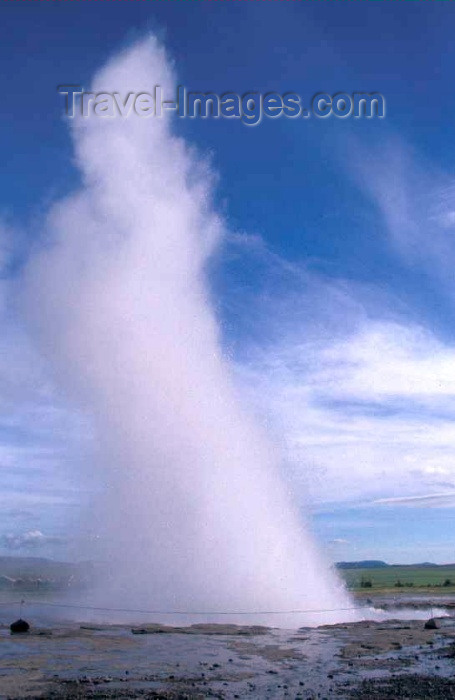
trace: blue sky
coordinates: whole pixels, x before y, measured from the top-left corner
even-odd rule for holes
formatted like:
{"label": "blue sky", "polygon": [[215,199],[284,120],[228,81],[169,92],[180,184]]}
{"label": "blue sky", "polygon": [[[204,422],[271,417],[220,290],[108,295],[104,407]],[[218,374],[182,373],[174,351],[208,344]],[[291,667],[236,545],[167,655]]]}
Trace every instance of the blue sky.
{"label": "blue sky", "polygon": [[453,40],[455,11],[449,3],[166,3],[30,3],[3,4],[0,49],[2,171],[0,193],[0,308],[3,331],[0,349],[0,461],[4,506],[0,513],[0,538],[5,552],[69,556],[88,485],[79,475],[89,470],[84,453],[90,426],[54,388],[28,338],[14,303],[21,267],[42,235],[45,215],[50,205],[77,186],[79,179],[56,85],[67,83],[90,84],[91,77],[113,52],[150,30],[164,41],[181,83],[194,91],[295,92],[308,99],[316,92],[380,92],[386,97],[387,117],[380,120],[265,120],[254,129],[230,120],[181,120],[174,128],[208,158],[217,175],[216,200],[230,233],[210,274],[225,346],[248,399],[283,449],[283,468],[304,511],[310,508],[316,533],[334,559],[384,558],[390,561],[455,561],[452,533],[455,510],[455,338],[454,327],[455,201],[453,121],[455,97],[450,88],[455,62]]}

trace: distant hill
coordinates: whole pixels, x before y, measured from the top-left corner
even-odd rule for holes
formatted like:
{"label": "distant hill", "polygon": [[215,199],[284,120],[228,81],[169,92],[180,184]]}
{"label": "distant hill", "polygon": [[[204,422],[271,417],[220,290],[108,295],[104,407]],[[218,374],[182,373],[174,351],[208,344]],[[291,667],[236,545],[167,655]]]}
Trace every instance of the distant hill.
{"label": "distant hill", "polygon": [[345,562],[337,562],[335,566],[339,569],[352,569],[375,568],[384,568],[390,566],[386,562],[379,560],[361,560],[363,561]]}
{"label": "distant hill", "polygon": [[389,564],[381,560],[360,560],[362,561],[342,562],[338,562],[334,565],[339,569],[344,570],[353,569],[390,568],[442,568],[453,568],[455,564],[438,564],[430,562],[426,562],[411,564]]}

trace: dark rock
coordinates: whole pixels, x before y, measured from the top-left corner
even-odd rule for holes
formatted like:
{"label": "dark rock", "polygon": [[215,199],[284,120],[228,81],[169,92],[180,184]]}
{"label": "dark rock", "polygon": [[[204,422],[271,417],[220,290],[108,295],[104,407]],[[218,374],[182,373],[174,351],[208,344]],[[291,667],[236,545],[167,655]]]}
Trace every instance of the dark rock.
{"label": "dark rock", "polygon": [[18,619],[17,621],[13,622],[10,626],[11,633],[25,633],[29,631],[30,627],[29,623],[22,619]]}
{"label": "dark rock", "polygon": [[434,618],[430,618],[429,620],[425,622],[424,629],[428,629],[432,630],[440,628],[439,627],[439,626]]}

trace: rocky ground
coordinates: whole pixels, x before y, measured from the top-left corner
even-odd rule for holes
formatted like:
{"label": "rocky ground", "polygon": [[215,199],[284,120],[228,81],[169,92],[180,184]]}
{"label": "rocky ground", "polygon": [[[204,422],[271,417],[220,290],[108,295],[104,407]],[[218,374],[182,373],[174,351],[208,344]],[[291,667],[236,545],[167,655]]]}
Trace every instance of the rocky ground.
{"label": "rocky ground", "polygon": [[231,625],[197,625],[186,627],[107,625],[98,626],[50,622],[23,635],[11,635],[6,622],[0,629],[0,698],[97,698],[161,698],[169,700],[189,698],[247,698],[317,700],[328,698],[397,700],[403,698],[434,700],[455,698],[455,617],[438,619],[438,629],[424,629],[424,620],[389,620],[385,622],[364,622],[287,631],[260,627],[239,627]]}

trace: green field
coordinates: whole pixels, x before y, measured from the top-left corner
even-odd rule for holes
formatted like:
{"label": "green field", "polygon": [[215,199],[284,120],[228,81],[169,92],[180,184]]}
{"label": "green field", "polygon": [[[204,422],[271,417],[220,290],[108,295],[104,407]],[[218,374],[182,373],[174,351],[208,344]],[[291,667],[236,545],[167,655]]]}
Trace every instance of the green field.
{"label": "green field", "polygon": [[441,566],[401,566],[397,565],[380,568],[360,568],[339,570],[339,574],[346,582],[349,589],[354,590],[367,590],[391,589],[395,592],[428,589],[451,593],[455,593],[455,565]]}

